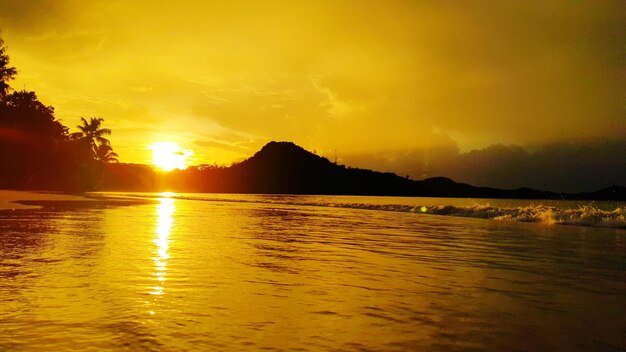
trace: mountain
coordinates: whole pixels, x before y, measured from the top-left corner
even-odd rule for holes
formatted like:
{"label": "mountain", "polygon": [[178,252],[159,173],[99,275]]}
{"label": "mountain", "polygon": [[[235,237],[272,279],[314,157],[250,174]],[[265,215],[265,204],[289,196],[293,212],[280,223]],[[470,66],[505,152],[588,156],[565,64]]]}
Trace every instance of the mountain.
{"label": "mountain", "polygon": [[592,192],[578,193],[569,195],[574,199],[595,200],[601,200],[626,201],[626,187],[614,185],[597,191]]}
{"label": "mountain", "polygon": [[[555,199],[626,200],[626,189],[617,185],[595,192],[572,194],[555,193],[527,188],[521,188],[510,190],[474,186],[456,182],[446,177],[435,177],[417,181],[402,177],[392,173],[386,173],[338,165],[325,158],[312,153],[290,142],[270,142],[251,157],[230,167],[202,166],[191,167],[185,170],[176,170],[160,177],[140,177],[142,171],[137,166],[125,171],[123,166],[114,166],[116,172],[111,175],[131,175],[132,185],[127,185],[127,189],[160,190],[164,189],[181,192],[252,193],[275,194],[377,195],[402,196],[452,197],[531,199]],[[122,190],[125,177],[118,176],[104,183],[110,189]]]}
{"label": "mountain", "polygon": [[[339,194],[362,195],[412,195],[418,193],[418,185],[413,181],[403,178],[391,173],[383,173],[337,165],[290,142],[270,142],[250,158],[240,163],[227,168],[217,169],[216,168],[199,171],[203,176],[194,179],[201,185],[201,192],[222,192],[284,194]],[[171,173],[170,182],[175,180],[178,175],[185,175],[187,170]],[[196,187],[193,182],[187,182],[187,186]],[[180,185],[180,181],[173,184]]]}

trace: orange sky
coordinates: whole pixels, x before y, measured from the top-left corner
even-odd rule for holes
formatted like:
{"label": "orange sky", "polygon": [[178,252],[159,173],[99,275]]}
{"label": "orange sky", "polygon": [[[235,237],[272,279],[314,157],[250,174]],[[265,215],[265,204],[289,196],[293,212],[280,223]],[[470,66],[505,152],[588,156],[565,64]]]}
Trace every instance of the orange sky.
{"label": "orange sky", "polygon": [[367,154],[385,160],[390,169],[401,154],[451,145],[465,151],[498,143],[534,146],[574,139],[626,138],[625,2],[621,1],[479,1],[460,4],[437,1],[110,1],[51,0],[36,1],[0,0],[0,28],[13,64],[20,72],[12,86],[36,91],[44,103],[55,106],[57,117],[73,128],[81,117],[101,116],[113,131],[111,140],[122,162],[150,163],[149,143],[170,140],[194,152],[195,163],[228,164],[248,156],[270,140],[288,140],[332,158],[336,148],[341,161],[369,166]]}

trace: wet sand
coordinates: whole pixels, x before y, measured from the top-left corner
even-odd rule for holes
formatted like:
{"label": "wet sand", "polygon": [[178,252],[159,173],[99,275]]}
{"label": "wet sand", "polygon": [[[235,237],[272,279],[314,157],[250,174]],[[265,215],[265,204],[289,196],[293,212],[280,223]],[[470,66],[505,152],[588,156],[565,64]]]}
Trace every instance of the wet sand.
{"label": "wet sand", "polygon": [[0,210],[36,209],[45,206],[64,207],[62,208],[73,207],[98,207],[110,205],[128,205],[147,204],[157,202],[152,200],[141,200],[130,198],[124,198],[108,199],[100,197],[96,198],[85,196],[57,193],[36,192],[26,191],[0,190]]}

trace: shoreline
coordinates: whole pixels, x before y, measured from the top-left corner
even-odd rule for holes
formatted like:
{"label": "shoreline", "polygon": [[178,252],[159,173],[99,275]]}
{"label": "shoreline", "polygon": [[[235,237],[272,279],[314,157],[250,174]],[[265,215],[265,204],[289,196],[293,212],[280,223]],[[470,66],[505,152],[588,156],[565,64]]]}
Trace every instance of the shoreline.
{"label": "shoreline", "polygon": [[98,207],[110,205],[122,206],[127,205],[154,204],[157,201],[149,200],[141,200],[129,198],[106,199],[106,198],[94,198],[81,195],[32,191],[0,190],[0,210],[25,210],[40,209],[47,206],[61,207],[65,208],[72,207]]}

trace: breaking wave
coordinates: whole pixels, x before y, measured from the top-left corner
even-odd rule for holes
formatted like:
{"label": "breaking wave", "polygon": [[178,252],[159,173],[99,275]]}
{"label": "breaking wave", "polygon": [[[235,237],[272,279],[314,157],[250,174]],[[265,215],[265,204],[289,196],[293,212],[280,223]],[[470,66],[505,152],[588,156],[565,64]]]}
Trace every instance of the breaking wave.
{"label": "breaking wave", "polygon": [[590,206],[583,206],[573,209],[561,209],[556,207],[541,205],[531,205],[523,207],[513,207],[509,208],[486,205],[459,206],[447,205],[426,206],[394,205],[381,205],[358,203],[328,203],[326,204],[297,204],[301,205],[312,205],[347,208],[376,210],[453,216],[488,219],[503,221],[531,222],[551,225],[558,224],[597,227],[626,228],[626,208],[617,208],[611,211],[603,210]]}
{"label": "breaking wave", "polygon": [[[306,201],[302,197],[280,196],[257,197],[252,199],[215,197],[207,195],[194,196],[194,195],[171,194],[166,196],[179,199],[221,202],[252,203],[303,206],[314,206],[372,210],[410,213],[488,219],[503,221],[531,222],[551,225],[557,224],[596,227],[619,228],[626,228],[626,207],[617,207],[613,210],[605,210],[589,205],[582,205],[575,208],[561,208],[556,206],[538,205],[531,205],[516,207],[502,207],[475,204],[470,206],[448,205],[422,205],[388,204],[355,203],[345,202],[328,202],[319,199],[315,201]],[[160,198],[164,196],[159,194],[143,195],[140,197]]]}

